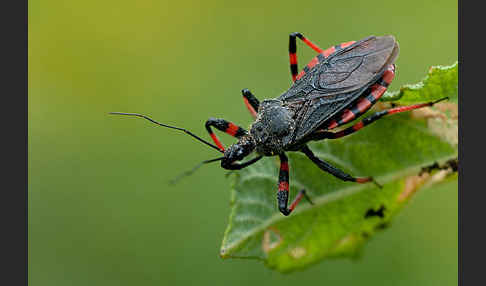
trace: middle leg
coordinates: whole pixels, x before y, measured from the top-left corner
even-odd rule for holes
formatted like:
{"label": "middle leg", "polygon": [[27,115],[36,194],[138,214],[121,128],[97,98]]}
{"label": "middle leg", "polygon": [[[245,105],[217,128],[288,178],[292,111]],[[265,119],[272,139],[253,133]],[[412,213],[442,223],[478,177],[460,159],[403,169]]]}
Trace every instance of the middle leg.
{"label": "middle leg", "polygon": [[307,145],[300,150],[313,162],[322,170],[329,173],[338,178],[344,181],[349,181],[359,183],[363,183],[372,182],[376,185],[381,188],[382,186],[377,183],[372,177],[354,177],[333,166],[317,157]]}
{"label": "middle leg", "polygon": [[288,159],[286,155],[283,153],[279,155],[280,159],[280,165],[279,178],[277,198],[278,202],[278,206],[280,211],[283,215],[288,216],[295,208],[304,196],[312,205],[312,202],[306,193],[304,189],[299,192],[293,202],[288,207],[289,189],[289,170]]}
{"label": "middle leg", "polygon": [[245,105],[253,117],[254,118],[256,118],[259,106],[259,100],[247,89],[243,89],[242,92],[242,94]]}

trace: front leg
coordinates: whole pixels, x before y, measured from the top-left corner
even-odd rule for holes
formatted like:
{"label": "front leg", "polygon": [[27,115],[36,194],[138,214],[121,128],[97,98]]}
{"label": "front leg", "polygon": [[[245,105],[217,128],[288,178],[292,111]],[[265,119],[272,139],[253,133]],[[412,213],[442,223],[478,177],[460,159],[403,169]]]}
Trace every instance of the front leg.
{"label": "front leg", "polygon": [[205,126],[210,136],[221,151],[224,151],[225,149],[223,145],[219,139],[213,132],[211,128],[212,127],[213,127],[234,137],[239,138],[244,135],[248,133],[246,130],[230,122],[223,119],[211,118],[206,121]]}
{"label": "front leg", "polygon": [[242,92],[242,94],[245,105],[253,117],[254,118],[256,118],[259,106],[259,100],[247,89],[243,89]]}
{"label": "front leg", "polygon": [[258,156],[246,162],[240,163],[235,163],[233,162],[230,164],[225,165],[224,168],[228,170],[239,170],[244,168],[255,163],[264,157],[262,156]]}

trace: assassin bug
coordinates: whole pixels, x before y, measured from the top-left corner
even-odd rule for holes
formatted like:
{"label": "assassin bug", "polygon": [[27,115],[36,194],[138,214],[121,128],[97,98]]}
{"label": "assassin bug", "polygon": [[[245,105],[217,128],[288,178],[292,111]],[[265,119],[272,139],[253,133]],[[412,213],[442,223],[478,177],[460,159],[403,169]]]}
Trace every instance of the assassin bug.
{"label": "assassin bug", "polygon": [[[371,177],[355,177],[348,174],[317,157],[306,144],[311,141],[340,138],[351,134],[384,116],[432,105],[438,101],[406,106],[397,107],[377,112],[357,123],[338,132],[331,131],[361,116],[378,101],[394,78],[395,72],[394,62],[399,52],[399,47],[394,37],[389,35],[379,37],[371,36],[358,41],[350,41],[323,50],[300,33],[290,33],[289,41],[290,70],[293,82],[292,86],[277,98],[260,101],[247,89],[242,90],[243,100],[247,108],[255,120],[248,131],[224,119],[211,118],[205,122],[205,126],[215,145],[208,142],[185,129],[159,123],[144,115],[139,114],[114,112],[110,114],[138,116],[162,126],[182,131],[222,153],[223,157],[204,161],[200,164],[221,161],[221,168],[232,170],[239,170],[256,162],[264,156],[279,156],[280,162],[277,197],[279,210],[284,215],[289,215],[304,196],[312,204],[305,191],[301,189],[289,207],[289,164],[285,152],[292,151],[302,152],[321,169],[344,181],[360,183],[374,182],[377,186],[382,187]],[[296,50],[296,37],[318,53],[298,74]],[[239,142],[225,148],[213,131],[212,127],[237,138]],[[243,163],[238,163],[254,151],[259,155]]]}

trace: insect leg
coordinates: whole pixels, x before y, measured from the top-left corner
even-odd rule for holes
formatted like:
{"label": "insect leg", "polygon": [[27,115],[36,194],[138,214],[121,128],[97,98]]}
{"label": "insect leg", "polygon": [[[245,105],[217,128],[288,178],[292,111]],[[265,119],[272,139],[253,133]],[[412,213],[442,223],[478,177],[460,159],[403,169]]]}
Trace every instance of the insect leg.
{"label": "insect leg", "polygon": [[234,124],[223,119],[211,118],[206,121],[205,126],[209,134],[213,140],[216,145],[220,148],[220,150],[224,151],[225,149],[223,145],[219,139],[213,132],[211,128],[211,126],[234,137],[238,138],[248,133],[247,132],[246,130]]}
{"label": "insect leg", "polygon": [[290,34],[290,37],[293,37],[295,42],[295,37],[297,37],[301,40],[308,46],[318,53],[323,53],[321,52],[325,51],[318,46],[309,40],[300,33],[299,32],[295,32]]}
{"label": "insect leg", "polygon": [[264,157],[262,156],[258,156],[246,162],[240,163],[233,163],[230,165],[226,167],[226,169],[231,170],[239,170],[244,168],[255,163]]}
{"label": "insect leg", "polygon": [[371,177],[354,177],[333,166],[326,162],[320,159],[316,155],[315,157],[314,153],[306,146],[300,150],[313,162],[322,170],[327,172],[340,179],[344,181],[348,181],[360,183],[372,182],[376,184],[380,188],[382,187]]}
{"label": "insect leg", "polygon": [[259,100],[247,89],[243,89],[242,92],[244,102],[247,108],[250,112],[254,119],[255,118],[256,118],[259,105]]}
{"label": "insect leg", "polygon": [[368,92],[369,94],[361,97],[354,106],[350,109],[345,109],[340,116],[338,116],[336,120],[331,120],[326,129],[332,129],[347,123],[353,120],[363,114],[373,106],[381,97],[385,92],[392,81],[395,75],[395,65],[393,64],[387,67],[387,69],[382,76],[378,82],[371,86]]}
{"label": "insect leg", "polygon": [[279,155],[280,159],[280,164],[279,179],[277,197],[279,210],[283,215],[288,216],[295,208],[304,196],[312,205],[310,198],[306,195],[306,191],[304,189],[299,192],[296,197],[288,208],[289,186],[289,170],[288,159],[286,155],[283,153]]}
{"label": "insect leg", "polygon": [[290,66],[290,70],[292,78],[292,81],[295,82],[298,72],[297,58],[296,51],[296,33],[291,33],[289,36],[289,54]]}
{"label": "insect leg", "polygon": [[310,140],[321,140],[326,138],[331,139],[335,139],[343,137],[351,134],[359,130],[386,115],[408,111],[428,106],[432,106],[434,104],[443,100],[448,99],[447,97],[435,101],[426,103],[407,106],[402,106],[389,109],[377,112],[359,122],[354,125],[335,133],[334,132],[318,131],[311,135],[312,139]]}
{"label": "insect leg", "polygon": [[289,34],[289,52],[290,68],[292,79],[295,82],[298,72],[297,58],[296,51],[296,37],[297,37],[314,50],[319,53],[322,53],[323,51],[322,49],[306,38],[300,33],[296,32]]}

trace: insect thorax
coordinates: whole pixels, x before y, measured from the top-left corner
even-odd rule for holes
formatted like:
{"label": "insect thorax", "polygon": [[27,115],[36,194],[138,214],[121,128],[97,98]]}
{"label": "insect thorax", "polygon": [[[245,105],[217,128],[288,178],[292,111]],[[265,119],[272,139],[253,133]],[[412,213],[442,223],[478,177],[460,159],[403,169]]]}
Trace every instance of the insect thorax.
{"label": "insect thorax", "polygon": [[256,119],[250,128],[250,133],[256,144],[256,151],[261,154],[266,156],[270,156],[282,153],[284,150],[286,138],[289,134],[292,134],[292,128],[294,128],[294,121],[291,113],[287,108],[283,106],[282,101],[274,99],[267,99],[260,103],[260,105]]}

